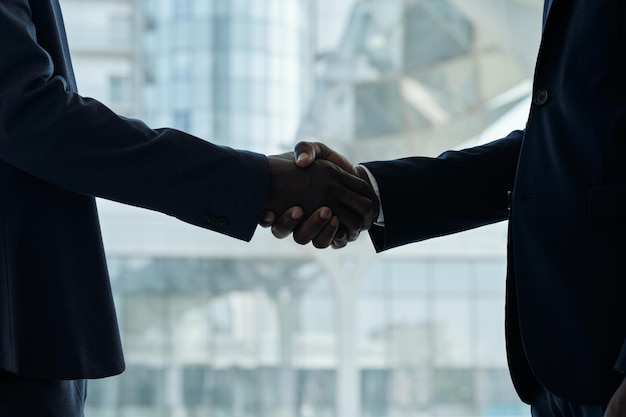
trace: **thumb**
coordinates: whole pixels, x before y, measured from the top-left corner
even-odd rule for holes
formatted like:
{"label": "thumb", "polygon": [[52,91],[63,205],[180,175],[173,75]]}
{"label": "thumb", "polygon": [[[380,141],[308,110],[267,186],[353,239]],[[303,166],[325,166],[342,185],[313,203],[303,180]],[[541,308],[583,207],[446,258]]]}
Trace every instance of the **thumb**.
{"label": "thumb", "polygon": [[[300,141],[296,144],[294,148],[294,156],[297,166],[301,168],[305,168],[312,164],[320,153],[318,148],[320,144],[315,142]],[[323,157],[320,159],[324,159]]]}
{"label": "thumb", "polygon": [[322,160],[326,160],[335,164],[345,171],[354,175],[358,174],[357,173],[353,164],[342,155],[320,142],[310,142],[302,141],[297,143],[294,149],[296,162],[297,166],[304,168],[310,165],[317,159]]}

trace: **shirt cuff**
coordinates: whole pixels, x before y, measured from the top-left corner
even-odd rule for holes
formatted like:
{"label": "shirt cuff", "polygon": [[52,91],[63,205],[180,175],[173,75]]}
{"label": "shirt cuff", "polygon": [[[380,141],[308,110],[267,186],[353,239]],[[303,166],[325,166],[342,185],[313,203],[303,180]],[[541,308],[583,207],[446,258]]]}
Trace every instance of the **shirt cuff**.
{"label": "shirt cuff", "polygon": [[379,202],[379,213],[378,217],[374,223],[375,225],[379,226],[383,226],[385,225],[382,201],[380,194],[378,183],[376,179],[368,168],[363,165],[359,165],[366,173],[369,179],[374,192],[378,198]]}

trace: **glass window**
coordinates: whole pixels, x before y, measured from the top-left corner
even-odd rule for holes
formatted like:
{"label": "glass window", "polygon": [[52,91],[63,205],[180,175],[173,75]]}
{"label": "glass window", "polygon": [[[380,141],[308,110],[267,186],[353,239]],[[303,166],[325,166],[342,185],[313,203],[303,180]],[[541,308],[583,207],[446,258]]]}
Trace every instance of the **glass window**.
{"label": "glass window", "polygon": [[359,298],[357,313],[358,319],[357,323],[358,335],[364,347],[370,343],[374,343],[383,345],[389,340],[393,330],[390,318],[390,302],[381,296],[376,297]]}
{"label": "glass window", "polygon": [[173,121],[172,126],[178,129],[186,132],[191,130],[191,110],[178,110],[173,112]]}
{"label": "glass window", "polygon": [[267,138],[267,121],[265,115],[255,115],[251,118],[250,125],[250,136],[254,141],[257,144],[261,147]]}
{"label": "glass window", "polygon": [[186,20],[190,19],[193,15],[193,0],[173,0],[171,4],[172,4],[172,15],[175,20]]}
{"label": "glass window", "polygon": [[209,402],[208,393],[209,387],[207,386],[208,374],[209,370],[203,366],[188,366],[183,369],[183,391],[184,405],[192,407],[207,403]]}
{"label": "glass window", "polygon": [[506,259],[500,259],[498,260],[476,263],[475,271],[476,283],[476,290],[481,293],[488,293],[504,297],[506,281]]}
{"label": "glass window", "polygon": [[230,12],[234,16],[239,18],[248,14],[250,10],[251,6],[249,0],[230,0],[231,6]]}
{"label": "glass window", "polygon": [[464,366],[468,366],[473,362],[475,345],[473,342],[476,334],[476,320],[471,307],[471,301],[466,299],[456,299],[452,300],[444,299],[435,299],[433,312],[434,336],[432,343],[434,343],[434,363],[440,366],[448,366],[453,365]]}
{"label": "glass window", "polygon": [[389,335],[387,342],[390,348],[389,359],[396,367],[424,367],[429,365],[433,358],[435,346],[433,342],[437,337],[437,324],[432,316],[432,305],[429,299],[424,297],[409,299],[404,298],[400,300],[393,299],[389,300],[391,320]]}
{"label": "glass window", "polygon": [[[179,222],[157,213],[99,201],[103,230],[128,368],[122,376],[91,382],[87,414],[96,416],[237,415],[300,417],[343,417],[344,410],[361,410],[361,416],[462,416],[526,415],[508,377],[503,333],[504,313],[506,227],[495,234],[481,228],[461,239],[433,240],[374,255],[366,233],[346,250],[325,252],[274,239],[268,230],[258,230],[249,244]],[[218,144],[266,153],[285,152],[308,134],[346,153],[355,162],[418,155],[432,156],[474,140],[499,122],[513,129],[523,127],[527,113],[519,114],[531,91],[534,61],[541,31],[541,0],[500,0],[497,7],[485,8],[486,2],[475,2],[470,11],[463,2],[447,0],[212,0],[62,1],[77,75],[82,93],[120,105],[153,127],[170,126],[197,134]]]}
{"label": "glass window", "polygon": [[230,54],[230,63],[229,67],[230,75],[236,79],[239,80],[243,78],[249,78],[250,68],[251,64],[249,54],[246,53],[240,50],[233,50]]}
{"label": "glass window", "polygon": [[360,283],[359,290],[362,294],[375,295],[381,295],[387,292],[390,282],[393,278],[389,273],[389,263],[377,261],[371,263],[366,271],[361,278]]}
{"label": "glass window", "polygon": [[383,81],[374,83],[370,82],[358,84],[355,91],[356,108],[355,113],[356,132],[357,136],[364,138],[398,134],[404,130],[404,102],[398,86],[396,82]]}
{"label": "glass window", "polygon": [[235,141],[243,147],[249,146],[250,134],[249,136],[250,127],[249,122],[249,118],[243,113],[236,113],[231,115],[231,119],[230,133]]}
{"label": "glass window", "polygon": [[249,35],[250,27],[247,20],[241,18],[231,19],[230,22],[230,46],[238,49],[247,48],[249,44]]}
{"label": "glass window", "polygon": [[110,39],[113,45],[118,47],[123,46],[130,46],[133,39],[133,28],[130,16],[114,15],[110,17],[109,27],[110,29]]}
{"label": "glass window", "polygon": [[432,263],[432,276],[434,288],[437,295],[448,296],[453,295],[466,296],[473,291],[473,287],[474,283],[472,279],[473,265],[467,262],[455,260],[447,261],[443,260]]}
{"label": "glass window", "polygon": [[111,76],[109,80],[109,89],[110,99],[111,103],[116,104],[129,104],[132,100],[132,82],[130,78],[125,76]]}
{"label": "glass window", "polygon": [[252,79],[261,81],[266,82],[267,76],[267,58],[263,54],[253,53],[249,56],[249,73]]}
{"label": "glass window", "polygon": [[476,360],[477,364],[484,367],[506,368],[505,342],[504,311],[505,304],[503,296],[498,296],[486,297],[480,296],[476,302],[476,324],[474,336],[476,352],[477,355]]}
{"label": "glass window", "polygon": [[424,2],[414,3],[405,10],[406,27],[405,36],[405,57],[407,68],[416,69],[443,62],[469,52],[474,38],[473,27],[464,15],[447,0],[429,0]]}
{"label": "glass window", "polygon": [[[252,51],[259,52],[266,52],[267,48],[267,38],[268,28],[265,20],[252,20],[249,24],[249,31],[248,33],[250,38],[248,44],[252,49]],[[253,10],[260,6],[253,6]],[[258,3],[263,4],[263,1],[259,1]],[[254,5],[258,4],[255,1]]]}
{"label": "glass window", "polygon": [[389,371],[384,369],[365,369],[361,371],[361,396],[362,400],[361,409],[364,417],[382,417],[386,416],[388,411],[389,375]]}
{"label": "glass window", "polygon": [[260,19],[266,19],[268,12],[268,2],[271,0],[256,0],[250,3],[251,9],[251,14],[253,18]]}
{"label": "glass window", "polygon": [[[238,82],[233,83],[231,87],[230,94],[230,100],[231,108],[235,111],[242,112],[246,112],[250,108],[251,94],[251,83],[243,79],[239,79]],[[251,122],[249,121],[240,119],[239,122],[244,122],[245,125]]]}
{"label": "glass window", "polygon": [[433,280],[431,276],[431,266],[429,262],[425,261],[389,261],[389,278],[391,290],[394,296],[399,298],[416,296],[416,294],[425,295],[429,288],[428,282]]}
{"label": "glass window", "polygon": [[389,372],[389,379],[387,389],[388,410],[385,416],[397,413],[405,413],[409,410],[424,409],[429,402],[433,388],[433,383],[431,373],[427,368],[419,368],[399,367]]}
{"label": "glass window", "polygon": [[146,366],[131,365],[126,370],[120,380],[120,404],[127,406],[155,406],[163,401],[163,389],[162,385],[163,375],[163,370]]}
{"label": "glass window", "polygon": [[302,299],[301,304],[299,327],[299,332],[310,334],[334,334],[335,330],[335,319],[336,313],[334,307],[334,301],[332,298],[315,296],[307,296]]}
{"label": "glass window", "polygon": [[[230,47],[230,28],[231,22],[227,15],[218,14],[212,22],[215,28],[215,34],[214,38],[215,44],[220,51],[227,51]],[[221,10],[222,5],[217,7],[216,13]],[[228,0],[223,0],[226,5]],[[220,3],[216,3],[219,5]]]}
{"label": "glass window", "polygon": [[173,58],[172,63],[172,77],[173,81],[189,81],[192,79],[193,71],[193,67],[191,62],[191,58],[188,53],[184,52],[180,52]]}
{"label": "glass window", "polygon": [[256,113],[261,111],[265,112],[267,110],[268,88],[265,82],[253,82],[251,85],[251,107],[255,114]]}
{"label": "glass window", "polygon": [[434,380],[435,384],[434,389],[434,402],[438,404],[445,404],[446,408],[466,409],[470,413],[473,405],[473,400],[475,396],[473,391],[475,386],[474,381],[474,371],[471,369],[455,368],[443,368],[435,370]]}
{"label": "glass window", "polygon": [[311,369],[298,371],[297,392],[297,402],[299,410],[296,415],[303,416],[332,416],[336,415],[336,371],[322,369],[316,370]]}

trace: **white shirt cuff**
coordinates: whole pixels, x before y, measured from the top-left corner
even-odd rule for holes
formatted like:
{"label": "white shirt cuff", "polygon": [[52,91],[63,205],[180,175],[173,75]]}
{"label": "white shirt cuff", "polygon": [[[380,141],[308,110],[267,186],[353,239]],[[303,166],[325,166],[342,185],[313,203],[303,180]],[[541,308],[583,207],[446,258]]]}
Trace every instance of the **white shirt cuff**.
{"label": "white shirt cuff", "polygon": [[385,226],[384,216],[381,197],[380,198],[380,193],[378,183],[376,179],[373,175],[368,168],[363,165],[358,165],[363,168],[367,175],[369,179],[372,186],[373,190],[378,198],[379,202],[379,213],[378,217],[374,223],[379,226]]}

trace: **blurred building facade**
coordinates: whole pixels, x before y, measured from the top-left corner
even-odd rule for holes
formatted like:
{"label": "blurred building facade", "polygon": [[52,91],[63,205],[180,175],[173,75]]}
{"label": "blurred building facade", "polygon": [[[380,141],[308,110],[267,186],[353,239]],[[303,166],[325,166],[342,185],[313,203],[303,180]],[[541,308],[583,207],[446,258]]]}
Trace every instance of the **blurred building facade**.
{"label": "blurred building facade", "polygon": [[[506,229],[500,224],[375,255],[366,235],[342,251],[321,251],[277,240],[261,229],[249,245],[189,226],[162,215],[99,200],[105,242],[128,367],[124,375],[90,383],[88,410],[89,416],[312,416],[360,417],[417,416],[520,416],[528,413],[511,386],[506,365],[503,327]],[[101,100],[123,115],[141,118],[153,127],[172,126],[224,145],[270,153],[290,149],[297,139],[315,137],[348,154],[354,161],[436,154],[446,149],[483,141],[487,132],[496,138],[522,126],[540,29],[541,1],[535,0],[62,0],[80,92]]]}
{"label": "blurred building facade", "polygon": [[310,62],[313,46],[310,16],[312,1],[261,0],[257,1],[235,0],[224,1],[150,0],[141,3],[144,25],[143,40],[145,64],[144,75],[144,118],[157,125],[175,127],[215,141],[237,147],[261,151],[282,148],[291,143],[301,116],[301,107],[310,95]]}
{"label": "blurred building facade", "polygon": [[117,112],[130,117],[138,116],[141,112],[142,94],[142,45],[136,41],[141,37],[139,2],[132,0],[63,0],[62,4],[65,23],[70,39],[73,65],[78,69],[75,74],[82,91],[104,102]]}

